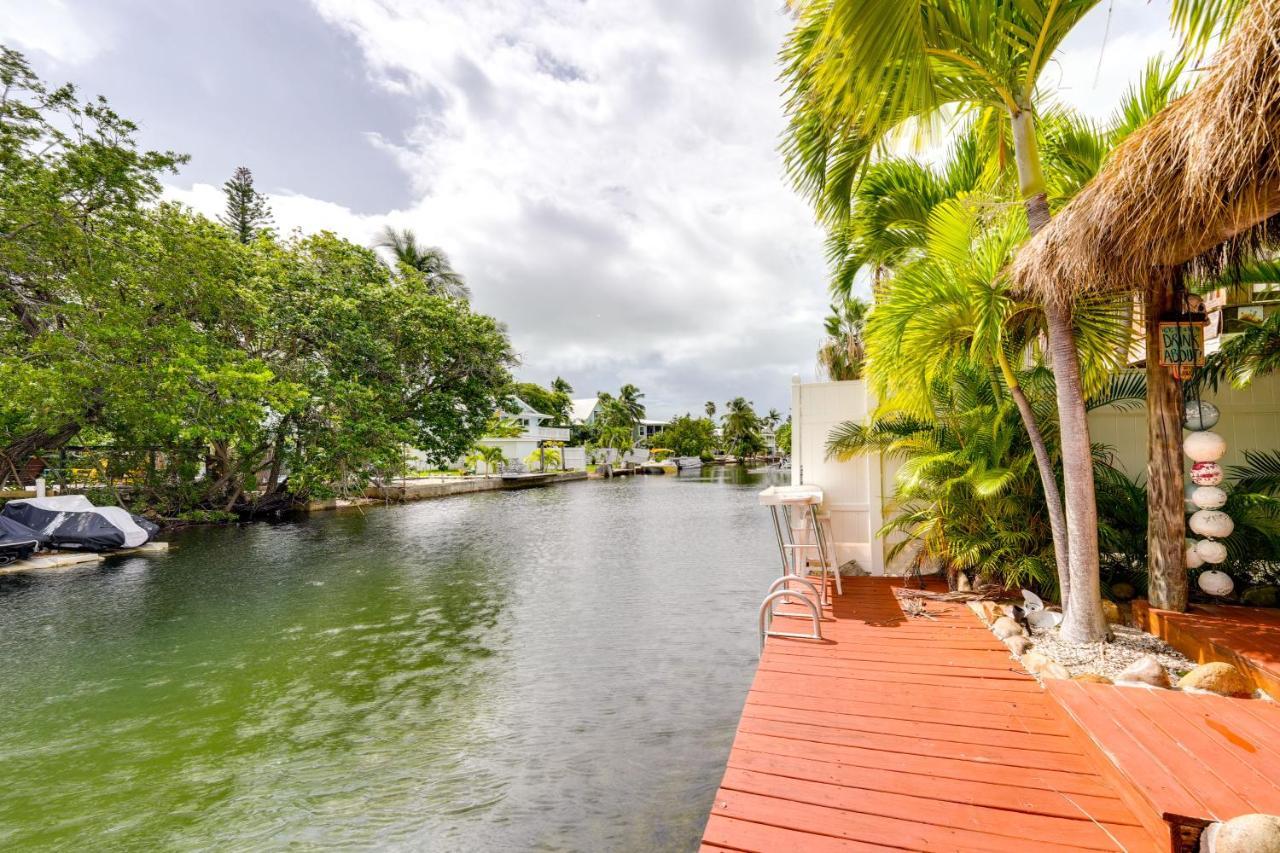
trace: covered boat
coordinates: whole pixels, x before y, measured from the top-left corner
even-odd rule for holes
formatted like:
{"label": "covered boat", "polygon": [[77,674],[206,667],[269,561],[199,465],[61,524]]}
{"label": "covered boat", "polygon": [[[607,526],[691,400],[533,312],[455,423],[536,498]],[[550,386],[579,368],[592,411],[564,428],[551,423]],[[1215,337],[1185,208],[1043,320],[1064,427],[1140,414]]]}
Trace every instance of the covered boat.
{"label": "covered boat", "polygon": [[22,523],[0,515],[0,565],[6,565],[28,557],[36,550],[40,543],[40,538],[38,533]]}
{"label": "covered boat", "polygon": [[149,522],[132,515],[122,507],[96,507],[83,495],[62,496],[11,500],[0,511],[0,517],[16,521],[35,531],[41,543],[52,548],[100,551],[109,549],[138,547],[149,540],[157,528]]}

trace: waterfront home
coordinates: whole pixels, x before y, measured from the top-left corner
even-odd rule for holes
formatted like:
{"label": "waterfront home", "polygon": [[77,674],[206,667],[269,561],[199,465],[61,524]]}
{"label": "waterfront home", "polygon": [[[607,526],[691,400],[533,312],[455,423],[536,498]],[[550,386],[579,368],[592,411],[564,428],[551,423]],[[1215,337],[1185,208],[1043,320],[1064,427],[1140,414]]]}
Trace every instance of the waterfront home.
{"label": "waterfront home", "polygon": [[[502,421],[518,425],[522,431],[514,436],[485,436],[476,443],[481,446],[500,448],[507,462],[521,461],[549,444],[562,445],[570,441],[570,429],[566,427],[547,426],[554,416],[538,412],[523,400],[517,397],[511,411],[500,412],[499,416]],[[581,457],[581,448],[558,447],[561,454],[562,467],[582,467],[583,462],[574,459],[572,451],[576,450]]]}
{"label": "waterfront home", "polygon": [[589,426],[594,424],[599,411],[600,401],[598,397],[571,399],[571,424],[578,426]]}

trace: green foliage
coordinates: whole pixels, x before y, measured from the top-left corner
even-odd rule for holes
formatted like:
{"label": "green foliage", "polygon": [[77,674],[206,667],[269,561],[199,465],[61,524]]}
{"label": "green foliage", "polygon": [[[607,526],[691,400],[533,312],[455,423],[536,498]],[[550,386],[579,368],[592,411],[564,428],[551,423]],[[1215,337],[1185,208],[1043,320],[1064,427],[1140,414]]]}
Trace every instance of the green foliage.
{"label": "green foliage", "polygon": [[781,454],[788,455],[791,453],[792,437],[792,424],[789,417],[788,420],[777,429],[776,434],[777,447]]}
{"label": "green foliage", "polygon": [[392,259],[392,267],[398,274],[415,278],[433,294],[463,300],[470,300],[470,290],[461,274],[454,270],[447,254],[439,247],[421,245],[411,229],[396,229],[386,226],[375,247],[388,250]]}
{"label": "green foliage", "polygon": [[477,445],[466,457],[466,464],[474,471],[478,471],[482,464],[486,469],[486,476],[498,469],[505,463],[506,459],[501,448],[495,446]]}
{"label": "green foliage", "polygon": [[179,521],[195,524],[224,524],[238,521],[238,516],[234,513],[216,510],[190,510],[177,515]]}
{"label": "green foliage", "polygon": [[532,452],[525,457],[524,462],[525,466],[530,469],[540,469],[544,466],[548,469],[561,467],[562,459],[561,451],[557,447],[547,446]]}
{"label": "green foliage", "polygon": [[545,388],[535,383],[525,382],[517,382],[514,387],[514,394],[540,413],[552,416],[554,425],[565,426],[569,424],[572,403],[569,392]]}
{"label": "green foliage", "polygon": [[741,397],[737,397],[727,403],[722,428],[722,441],[724,449],[730,454],[740,457],[745,457],[760,453],[766,449],[760,430],[761,423],[750,402]]}
{"label": "green foliage", "polygon": [[[1225,340],[1220,349],[1207,357],[1206,363],[1198,372],[1196,381],[1215,389],[1224,381],[1237,388],[1247,387],[1255,378],[1275,372],[1280,366],[1280,311],[1269,315],[1261,322],[1248,322],[1243,332]],[[1241,283],[1252,283],[1256,280],[1267,283],[1280,282],[1280,263],[1266,261],[1248,265],[1238,273],[1235,279]]]}
{"label": "green foliage", "polygon": [[710,456],[716,447],[715,424],[710,418],[694,418],[689,413],[674,418],[662,433],[661,440],[664,446],[671,449],[677,456]]}
{"label": "green foliage", "polygon": [[270,229],[271,223],[271,212],[263,195],[257,192],[254,186],[252,173],[247,167],[239,166],[229,180],[224,183],[223,190],[226,201],[225,213],[217,218],[220,223],[231,230],[239,241],[246,244],[251,242],[260,234]]}
{"label": "green foliage", "polygon": [[207,452],[209,469],[200,503],[228,509],[263,476],[272,492],[281,474],[297,497],[360,489],[373,475],[401,468],[405,443],[419,447],[438,463],[458,457],[480,436],[508,387],[513,354],[502,328],[461,301],[441,295],[423,271],[401,268],[393,276],[372,251],[326,233],[280,241],[268,232],[243,243],[230,230],[176,205],[157,203],[160,174],[182,161],[175,155],[135,150],[132,126],[101,102],[79,105],[71,88],[48,91],[32,76],[19,55],[7,50],[0,57],[0,79],[7,87],[0,106],[0,310],[0,440],[17,467],[33,453],[58,447],[80,432],[95,432],[97,442],[119,446],[164,448],[170,458],[188,458],[193,447]]}
{"label": "green foliage", "polygon": [[823,321],[826,337],[818,352],[818,362],[822,372],[832,381],[855,380],[861,378],[865,357],[863,338],[865,322],[870,306],[861,300],[852,298],[845,298],[831,305],[831,314]]}

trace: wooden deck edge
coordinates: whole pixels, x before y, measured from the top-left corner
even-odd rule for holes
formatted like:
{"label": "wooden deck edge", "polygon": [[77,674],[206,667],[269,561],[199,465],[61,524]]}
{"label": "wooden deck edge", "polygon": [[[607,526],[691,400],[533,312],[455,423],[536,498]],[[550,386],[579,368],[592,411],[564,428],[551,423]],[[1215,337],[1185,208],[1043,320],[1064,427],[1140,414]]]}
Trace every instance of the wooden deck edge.
{"label": "wooden deck edge", "polygon": [[1178,625],[1174,619],[1167,618],[1166,612],[1151,607],[1147,601],[1137,600],[1132,605],[1134,617],[1138,627],[1147,632],[1162,639],[1190,659],[1198,663],[1221,662],[1233,665],[1250,680],[1255,689],[1261,690],[1274,699],[1280,700],[1280,675],[1260,666],[1247,657],[1211,640],[1204,639]]}
{"label": "wooden deck edge", "polygon": [[1075,715],[1061,697],[1059,690],[1075,687],[1072,682],[1057,682],[1046,680],[1046,691],[1052,700],[1051,706],[1066,724],[1082,733],[1082,741],[1088,757],[1095,765],[1103,779],[1113,785],[1117,795],[1139,820],[1144,828],[1157,840],[1163,850],[1175,850],[1170,826],[1161,810],[1130,780],[1117,759],[1108,752],[1094,736],[1088,726]]}

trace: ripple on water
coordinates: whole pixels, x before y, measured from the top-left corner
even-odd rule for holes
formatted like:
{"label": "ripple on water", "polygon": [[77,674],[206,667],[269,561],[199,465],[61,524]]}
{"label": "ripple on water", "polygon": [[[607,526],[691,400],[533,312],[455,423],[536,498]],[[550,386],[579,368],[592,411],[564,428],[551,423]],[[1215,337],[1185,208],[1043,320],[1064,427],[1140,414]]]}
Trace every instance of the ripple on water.
{"label": "ripple on water", "polygon": [[761,479],[710,468],[703,478],[644,478],[467,497],[280,525],[186,531],[163,559],[116,561],[73,575],[0,579],[0,650],[7,672],[0,684],[0,782],[0,848],[275,849],[289,845],[442,850],[507,849],[641,850],[691,848],[700,834],[754,667],[754,608],[775,570],[771,530],[753,501]]}

